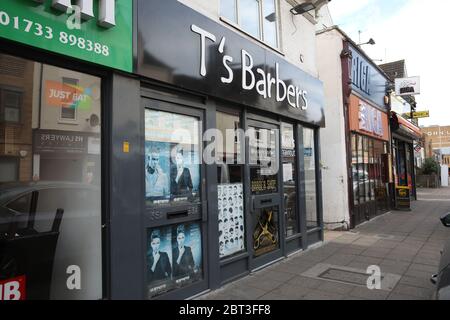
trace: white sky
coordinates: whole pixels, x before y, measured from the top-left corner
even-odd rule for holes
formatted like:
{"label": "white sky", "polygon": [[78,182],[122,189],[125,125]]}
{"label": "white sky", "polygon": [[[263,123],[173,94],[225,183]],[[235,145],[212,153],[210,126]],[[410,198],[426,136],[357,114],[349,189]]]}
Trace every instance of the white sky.
{"label": "white sky", "polygon": [[418,110],[430,110],[430,119],[420,119],[419,125],[450,125],[450,104],[446,99],[445,94],[450,94],[450,39],[447,23],[450,19],[450,0],[411,0],[401,3],[397,0],[345,0],[332,0],[329,5],[334,22],[340,26],[354,41],[358,43],[358,30],[362,31],[361,42],[367,42],[370,37],[377,41],[375,46],[366,45],[362,46],[372,59],[383,59],[382,63],[405,59],[408,76],[421,76],[421,95],[416,97],[418,104]]}

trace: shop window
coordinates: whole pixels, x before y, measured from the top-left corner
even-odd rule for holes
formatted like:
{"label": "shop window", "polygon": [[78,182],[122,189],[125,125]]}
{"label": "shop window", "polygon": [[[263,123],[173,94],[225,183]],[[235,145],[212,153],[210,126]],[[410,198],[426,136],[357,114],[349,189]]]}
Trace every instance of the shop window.
{"label": "shop window", "polygon": [[240,128],[240,119],[238,115],[234,115],[222,112],[217,112],[216,116],[217,130],[221,133],[222,143],[217,143],[216,153],[217,157],[218,183],[218,212],[219,234],[219,250],[220,258],[225,258],[246,251],[245,215],[244,200],[243,169],[242,162],[239,161],[242,154],[242,140]]}
{"label": "shop window", "polygon": [[359,204],[364,204],[366,201],[365,195],[366,193],[366,182],[365,184],[366,178],[366,174],[364,170],[364,138],[363,136],[359,136],[358,141],[358,178],[359,200]]}
{"label": "shop window", "polygon": [[[12,63],[19,61],[18,67],[10,66],[11,71],[19,67],[24,77],[13,77],[0,73],[0,87],[11,86],[21,89],[17,91],[1,91],[1,106],[21,111],[8,111],[7,121],[0,124],[0,128],[9,135],[0,151],[0,210],[6,218],[0,221],[0,279],[22,278],[26,284],[23,291],[27,299],[60,299],[64,300],[81,299],[99,299],[103,298],[101,200],[101,147],[93,151],[89,146],[90,139],[96,139],[101,145],[100,134],[101,122],[99,116],[101,112],[101,78],[20,58],[6,59]],[[72,104],[81,117],[70,123],[61,123],[61,105]],[[79,79],[75,89],[66,90],[70,85],[64,79]],[[98,122],[94,124],[85,121],[93,114],[98,115]],[[15,181],[14,185],[2,182]],[[0,61],[7,57],[0,54]]]}
{"label": "shop window", "polygon": [[355,134],[352,134],[351,142],[352,146],[352,174],[353,192],[354,204],[356,207],[359,203],[359,181],[358,160],[358,147],[357,149],[359,136]]}
{"label": "shop window", "polygon": [[21,119],[22,99],[23,101],[22,92],[10,89],[0,88],[0,122],[15,123],[20,123]]}
{"label": "shop window", "polygon": [[283,123],[281,127],[282,147],[283,178],[284,198],[284,204],[286,227],[286,237],[289,237],[298,233],[299,229],[297,209],[297,191],[296,184],[297,180],[296,163],[296,154],[294,130],[294,126],[291,124]]}
{"label": "shop window", "polygon": [[221,16],[232,22],[254,37],[276,48],[278,47],[277,22],[277,13],[276,0],[221,0],[220,9]]}
{"label": "shop window", "polygon": [[309,229],[314,228],[319,226],[317,204],[317,183],[316,172],[317,168],[316,157],[315,134],[314,130],[307,128],[303,128],[304,159],[305,181],[305,192],[306,206],[307,228]]}

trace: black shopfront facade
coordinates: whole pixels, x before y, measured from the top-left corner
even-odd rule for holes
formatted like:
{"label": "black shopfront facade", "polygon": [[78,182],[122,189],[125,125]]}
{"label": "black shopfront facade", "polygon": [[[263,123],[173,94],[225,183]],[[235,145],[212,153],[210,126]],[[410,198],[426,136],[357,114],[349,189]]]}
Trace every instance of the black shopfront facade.
{"label": "black shopfront facade", "polygon": [[[97,288],[92,295],[74,294],[78,288],[60,289],[66,299],[186,299],[221,286],[323,240],[319,129],[325,125],[323,109],[323,88],[321,82],[289,63],[277,53],[253,42],[176,1],[142,1],[133,1],[133,72],[123,72],[35,49],[6,40],[1,40],[4,54],[78,72],[94,78],[82,79],[78,83],[101,81],[99,94],[92,96],[101,97],[101,121],[92,116],[86,120],[89,125],[100,130],[101,141],[88,149],[100,159],[88,160],[81,170],[85,175],[80,184],[95,182],[99,195],[96,218],[98,228],[89,231],[98,234],[95,266],[85,260],[84,273],[91,279],[97,279]],[[46,278],[67,283],[63,272],[56,277],[55,272],[60,269],[71,275],[64,261],[49,267]],[[55,232],[57,252],[61,234],[67,231],[63,227]],[[52,284],[47,298],[60,298]],[[72,79],[65,74],[63,80]],[[46,81],[44,87],[53,84]]]}

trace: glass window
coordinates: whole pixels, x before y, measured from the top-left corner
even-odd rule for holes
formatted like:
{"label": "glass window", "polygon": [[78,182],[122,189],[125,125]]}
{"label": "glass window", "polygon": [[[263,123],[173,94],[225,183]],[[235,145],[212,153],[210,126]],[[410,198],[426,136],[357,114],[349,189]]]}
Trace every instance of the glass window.
{"label": "glass window", "polygon": [[283,122],[281,127],[282,147],[283,178],[284,196],[284,203],[286,227],[286,236],[288,237],[298,233],[299,231],[298,226],[297,203],[296,176],[297,178],[296,167],[296,155],[294,131],[294,126]]}
{"label": "glass window", "polygon": [[352,134],[351,145],[352,143],[352,175],[353,187],[354,205],[358,205],[359,203],[359,184],[358,163],[358,148],[357,150],[358,140],[359,136],[355,134]]}
{"label": "glass window", "polygon": [[222,142],[217,144],[218,192],[218,211],[219,233],[219,242],[220,258],[229,257],[246,250],[244,195],[243,174],[243,165],[239,160],[242,153],[241,149],[242,145],[241,143],[242,139],[240,128],[240,120],[239,116],[229,114],[221,112],[216,112],[216,118],[217,128],[221,134]]}
{"label": "glass window", "polygon": [[364,162],[364,138],[363,136],[359,136],[358,141],[358,177],[359,199],[359,203],[362,204],[366,202],[365,195],[365,183]]}
{"label": "glass window", "polygon": [[276,5],[275,0],[263,0],[263,16],[264,20],[263,27],[264,32],[263,37],[264,35],[264,41],[274,47],[277,47],[277,24]]}
{"label": "glass window", "polygon": [[240,2],[239,12],[240,24],[244,31],[249,33],[256,38],[260,38],[260,2],[257,0],[239,0]]}
{"label": "glass window", "polygon": [[365,193],[365,197],[366,201],[370,201],[371,198],[370,193],[370,188],[369,167],[369,140],[367,137],[363,137],[364,159],[363,157],[364,169],[364,175]]}
{"label": "glass window", "polygon": [[317,198],[316,163],[315,134],[313,129],[303,128],[304,157],[305,183],[306,212],[307,222],[307,228],[314,228],[318,226]]}
{"label": "glass window", "polygon": [[274,47],[278,47],[277,9],[275,0],[221,0],[220,5],[220,14],[225,18],[237,24],[245,31],[255,37]]}
{"label": "glass window", "polygon": [[198,203],[200,199],[200,145],[199,141],[200,129],[200,122],[198,118],[165,112],[145,109],[145,176],[147,205],[175,205],[181,202]]}
{"label": "glass window", "polygon": [[[6,118],[6,122],[0,122],[0,132],[9,132],[6,136],[0,135],[0,212],[10,217],[0,222],[0,230],[9,230],[0,234],[0,249],[0,279],[4,280],[16,278],[22,279],[26,285],[23,289],[27,299],[59,299],[63,300],[80,299],[102,299],[102,277],[101,172],[101,121],[93,123],[85,120],[94,117],[100,121],[101,111],[101,78],[32,61],[0,54],[0,61],[8,61],[11,70],[20,68],[21,72],[0,73],[0,88],[17,88],[10,92],[1,90],[2,110],[19,108],[20,117],[13,111]],[[67,105],[78,113],[79,118],[69,124],[61,122],[61,105]],[[76,79],[78,85],[74,87],[64,82],[65,78]],[[92,141],[97,141],[97,147],[93,148]],[[13,163],[3,159],[14,159]]]}
{"label": "glass window", "polygon": [[220,3],[220,14],[224,17],[233,22],[237,23],[237,1],[239,0],[221,0]]}
{"label": "glass window", "polygon": [[271,194],[279,192],[278,191],[279,154],[277,148],[278,130],[272,129],[273,130],[259,128],[249,127],[250,165],[250,172],[251,192],[255,195]]}
{"label": "glass window", "polygon": [[376,171],[374,155],[374,140],[370,139],[368,140],[369,146],[369,168],[368,173],[369,171],[370,187],[370,198],[372,201],[375,200],[375,187]]}
{"label": "glass window", "polygon": [[[22,92],[14,90],[4,88],[0,87],[0,122],[20,123],[21,118],[22,94]],[[8,85],[6,82],[4,85]]]}

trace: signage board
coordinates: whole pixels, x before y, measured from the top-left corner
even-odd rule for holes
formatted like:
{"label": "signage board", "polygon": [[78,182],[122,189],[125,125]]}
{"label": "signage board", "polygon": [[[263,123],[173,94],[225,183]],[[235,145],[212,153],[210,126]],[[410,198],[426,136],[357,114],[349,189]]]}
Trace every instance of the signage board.
{"label": "signage board", "polygon": [[352,57],[350,74],[351,76],[351,88],[363,98],[368,101],[375,104],[376,106],[385,110],[385,98],[387,86],[389,81],[380,70],[373,65],[359,50],[350,45],[349,48]]}
{"label": "signage board", "polygon": [[177,1],[138,0],[138,31],[137,73],[144,76],[188,90],[235,102],[241,105],[245,105],[295,118],[308,123],[319,126],[325,126],[324,111],[324,98],[323,85],[321,81],[305,72],[271,50],[248,39]]}
{"label": "signage board", "polygon": [[133,2],[128,0],[107,0],[91,1],[83,0],[78,2],[79,6],[73,6],[69,0],[43,0],[39,1],[27,0],[1,0],[0,5],[0,37],[49,51],[97,64],[125,71],[132,72],[132,65],[133,47],[132,43],[133,33]]}
{"label": "signage board", "polygon": [[[413,112],[413,119],[428,118],[430,117],[430,112],[428,111],[416,111],[418,112]],[[404,113],[402,116],[407,119],[411,118],[411,113]]]}
{"label": "signage board", "polygon": [[0,301],[19,300],[26,300],[26,276],[21,276],[13,278],[4,280],[0,280]]}
{"label": "signage board", "polygon": [[396,186],[395,199],[395,204],[396,210],[403,211],[411,211],[411,202],[410,187],[408,186]]}
{"label": "signage board", "polygon": [[416,95],[420,94],[420,77],[412,77],[408,78],[401,78],[395,79],[395,85],[396,95],[401,96],[405,96]]}

